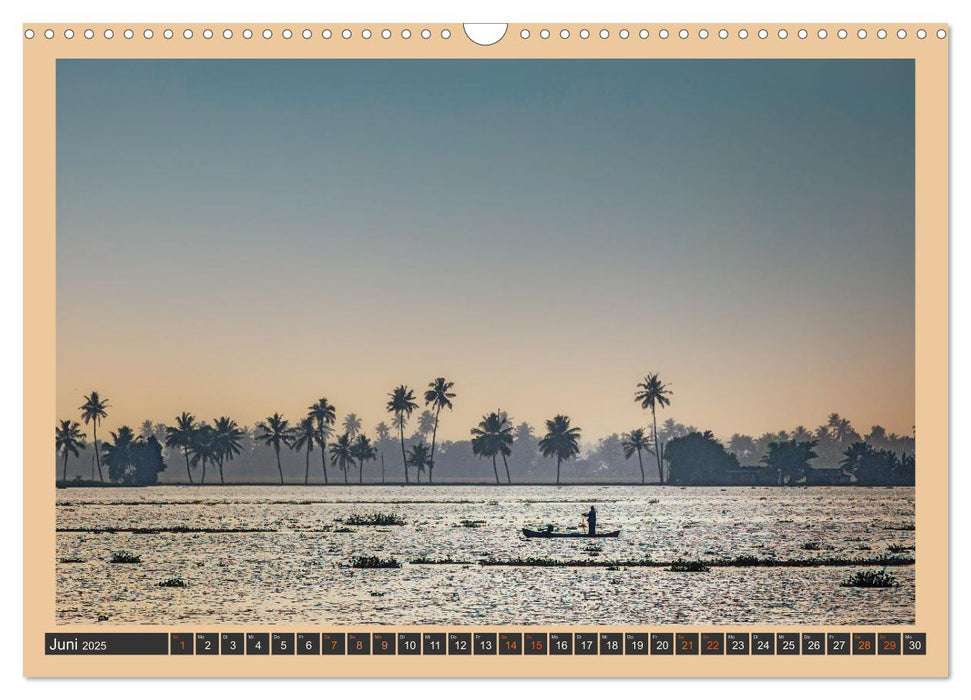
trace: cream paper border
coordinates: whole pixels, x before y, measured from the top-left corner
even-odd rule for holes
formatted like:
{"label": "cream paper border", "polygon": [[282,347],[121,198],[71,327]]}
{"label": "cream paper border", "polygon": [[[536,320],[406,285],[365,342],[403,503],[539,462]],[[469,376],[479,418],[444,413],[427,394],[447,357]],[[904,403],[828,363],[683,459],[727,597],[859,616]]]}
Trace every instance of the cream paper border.
{"label": "cream paper border", "polygon": [[[471,42],[460,24],[371,24],[170,24],[164,25],[24,24],[24,674],[30,676],[820,676],[942,676],[948,673],[948,28],[939,24],[708,24],[523,24],[509,25],[502,41],[487,47]],[[55,473],[50,467],[51,428],[55,423],[55,60],[60,58],[453,58],[768,58],[911,59],[915,60],[916,378],[917,474],[916,497],[916,624],[912,626],[714,626],[588,627],[540,626],[464,628],[460,631],[749,631],[926,632],[927,656],[143,656],[44,656],[44,632],[166,631],[273,632],[324,631],[315,625],[246,626],[58,625],[55,619]],[[357,627],[327,628],[331,631],[458,631],[458,627]]]}

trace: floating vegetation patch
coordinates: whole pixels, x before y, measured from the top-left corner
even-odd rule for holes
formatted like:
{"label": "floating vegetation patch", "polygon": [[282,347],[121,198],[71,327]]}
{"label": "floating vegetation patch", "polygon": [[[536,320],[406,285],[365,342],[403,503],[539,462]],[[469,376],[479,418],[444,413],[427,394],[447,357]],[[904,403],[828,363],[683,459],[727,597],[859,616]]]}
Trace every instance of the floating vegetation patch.
{"label": "floating vegetation patch", "polygon": [[486,522],[482,520],[462,519],[459,524],[460,527],[469,528],[478,528]]}
{"label": "floating vegetation patch", "polygon": [[[233,505],[254,506],[277,505],[397,505],[420,504],[478,504],[484,501],[463,499],[457,500],[402,499],[384,500],[317,499],[295,500],[239,500],[217,499],[205,499],[201,500],[156,500],[134,501],[110,501],[93,503],[84,501],[61,500],[57,501],[56,506],[79,506],[96,505],[100,507],[107,506],[156,506],[173,505],[177,506],[194,505]],[[497,504],[497,502],[487,501],[486,504]],[[259,484],[250,484],[254,486]]]}
{"label": "floating vegetation patch", "polygon": [[186,582],[183,579],[175,577],[177,578],[172,578],[162,581],[157,584],[158,587],[169,588],[186,588],[187,586]]}
{"label": "floating vegetation patch", "polygon": [[279,532],[275,529],[259,528],[198,528],[182,526],[176,526],[165,528],[121,528],[108,526],[103,528],[57,528],[55,532],[68,533],[97,534],[130,533],[128,534],[197,533],[268,533]]}
{"label": "floating vegetation patch", "polygon": [[895,544],[888,545],[887,550],[890,554],[899,554],[915,550],[915,546],[907,546]]}
{"label": "floating vegetation patch", "polygon": [[473,564],[473,561],[461,560],[455,560],[450,557],[437,559],[435,558],[417,558],[409,561],[410,564],[419,565],[466,565]]}
{"label": "floating vegetation patch", "polygon": [[588,559],[582,560],[560,560],[537,557],[527,557],[501,560],[489,558],[480,560],[480,566],[509,566],[562,567],[596,567],[655,566],[659,565],[649,559],[635,560],[592,560]]}
{"label": "floating vegetation patch", "polygon": [[710,571],[710,566],[700,561],[691,561],[677,560],[670,565],[666,570],[674,572],[695,573],[704,573]]}
{"label": "floating vegetation patch", "polygon": [[740,555],[734,559],[734,565],[736,566],[743,567],[760,566],[760,564],[764,560],[754,555]]}
{"label": "floating vegetation patch", "polygon": [[815,551],[832,550],[835,548],[831,545],[826,545],[818,541],[809,541],[801,544],[801,549],[808,551]]}
{"label": "floating vegetation patch", "polygon": [[376,556],[358,556],[351,561],[350,568],[367,569],[396,569],[401,568],[401,563],[392,557],[384,558]]}
{"label": "floating vegetation patch", "polygon": [[70,564],[83,563],[87,560],[80,558],[65,557],[59,559],[58,562],[64,564]]}
{"label": "floating vegetation patch", "polygon": [[113,553],[109,561],[113,564],[136,564],[141,563],[141,556],[127,551],[118,551]]}
{"label": "floating vegetation patch", "polygon": [[352,528],[342,527],[333,530],[333,532],[338,533],[353,533],[354,531]]}
{"label": "floating vegetation patch", "polygon": [[348,525],[359,526],[381,526],[404,525],[406,521],[396,513],[392,512],[390,513],[376,513],[363,515],[361,514],[353,514],[344,519],[343,522]]}
{"label": "floating vegetation patch", "polygon": [[[907,566],[915,564],[913,558],[883,556],[871,558],[845,558],[841,557],[798,559],[786,559],[762,558],[750,555],[743,555],[736,558],[701,560],[689,563],[713,568],[718,567],[835,567],[858,566]],[[671,561],[655,561],[648,558],[636,560],[563,560],[535,557],[505,559],[485,558],[478,561],[481,566],[526,566],[549,567],[654,567],[669,568],[681,563],[685,563],[683,559]]]}
{"label": "floating vegetation patch", "polygon": [[882,529],[890,531],[915,531],[915,524],[904,524],[902,525],[898,525],[886,526]]}
{"label": "floating vegetation patch", "polygon": [[879,571],[869,570],[856,572],[844,580],[840,585],[844,587],[871,588],[892,588],[900,585],[896,577],[888,573],[884,570]]}
{"label": "floating vegetation patch", "polygon": [[[564,499],[520,499],[518,502],[525,504],[569,504],[571,501]],[[592,504],[611,503],[618,503],[625,502],[621,499],[600,499],[595,498],[586,500],[583,502]]]}

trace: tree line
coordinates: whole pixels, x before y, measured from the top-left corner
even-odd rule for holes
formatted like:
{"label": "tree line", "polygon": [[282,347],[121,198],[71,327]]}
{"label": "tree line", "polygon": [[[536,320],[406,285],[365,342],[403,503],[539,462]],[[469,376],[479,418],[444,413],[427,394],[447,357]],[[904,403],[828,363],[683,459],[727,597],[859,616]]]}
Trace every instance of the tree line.
{"label": "tree line", "polygon": [[836,466],[828,469],[818,469],[812,464],[819,456],[816,450],[819,440],[778,439],[768,443],[766,452],[757,465],[742,466],[736,455],[731,452],[708,431],[702,432],[695,431],[671,441],[666,447],[666,459],[669,463],[670,483],[680,485],[779,485],[822,484],[838,485],[852,482],[861,485],[915,485],[915,456],[907,451],[895,452],[889,449],[879,449],[861,439],[848,440]]}
{"label": "tree line", "polygon": [[[685,469],[678,440],[700,431],[668,419],[659,425],[656,414],[671,404],[672,390],[653,372],[635,387],[634,400],[649,415],[648,425],[603,437],[581,455],[582,430],[561,413],[545,421],[545,434],[538,436],[528,422],[515,425],[507,412],[499,408],[484,415],[469,431],[469,440],[438,441],[437,432],[445,410],[452,411],[455,383],[440,377],[430,382],[420,397],[405,384],[390,391],[385,406],[390,421],[376,424],[373,436],[366,434],[356,413],[347,413],[339,423],[336,407],[323,397],[312,403],[305,414],[293,422],[277,411],[249,428],[224,415],[207,422],[183,411],[169,425],[144,421],[137,432],[127,425],[99,440],[98,429],[112,407],[97,391],[86,395],[79,409],[81,422],[62,419],[56,427],[56,447],[62,482],[67,482],[68,459],[92,452],[92,481],[105,482],[102,466],[108,466],[108,481],[124,484],[154,484],[166,467],[165,458],[183,463],[188,483],[213,483],[209,475],[214,469],[223,484],[228,470],[232,480],[252,479],[265,468],[268,454],[281,484],[286,482],[283,457],[300,459],[304,484],[322,478],[324,482],[359,483],[378,481],[373,469],[379,464],[382,483],[389,469],[394,469],[390,481],[434,483],[437,467],[445,468],[446,478],[475,478],[474,461],[490,463],[495,483],[529,482],[562,484],[564,464],[571,467],[570,479],[631,482],[688,483],[714,478],[711,466],[697,473]],[[800,427],[791,432],[768,433],[758,438],[735,434],[722,449],[735,466],[719,462],[726,469],[754,463],[764,465],[773,444],[809,437],[817,450],[840,454],[859,435],[836,414],[831,415],[825,431],[812,434]],[[905,442],[899,452],[913,451],[913,438],[904,439],[875,426],[864,442],[880,451]],[[314,473],[313,452],[320,454],[320,470]],[[91,444],[80,423],[91,430]],[[405,437],[410,424],[415,432]]]}

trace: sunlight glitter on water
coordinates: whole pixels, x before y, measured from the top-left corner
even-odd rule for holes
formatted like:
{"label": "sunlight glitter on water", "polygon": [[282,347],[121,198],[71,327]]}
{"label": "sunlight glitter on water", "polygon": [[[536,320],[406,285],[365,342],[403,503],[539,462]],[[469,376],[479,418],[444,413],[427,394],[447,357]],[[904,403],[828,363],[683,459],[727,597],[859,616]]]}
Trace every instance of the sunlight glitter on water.
{"label": "sunlight glitter on water", "polygon": [[[745,555],[781,559],[820,557],[869,558],[914,545],[914,488],[737,488],[480,486],[460,487],[169,487],[137,489],[66,489],[58,492],[57,529],[147,529],[161,532],[57,532],[57,617],[61,622],[153,623],[208,622],[278,624],[729,624],[905,624],[914,622],[914,568],[894,567],[898,588],[871,590],[841,587],[841,580],[860,567],[714,568],[708,573],[678,573],[659,568],[480,567],[479,559],[631,560],[714,559]],[[581,530],[581,515],[592,503],[597,505],[601,530],[621,529],[618,540],[525,540],[519,529],[554,523],[561,529]],[[345,527],[342,521],[352,514],[398,513],[405,525]],[[358,555],[393,557],[404,565],[399,569],[362,570],[345,567]],[[123,549],[141,555],[141,564],[108,564],[111,553]],[[469,564],[427,565],[409,564],[417,559],[452,560]],[[161,580],[184,579],[187,588],[158,587]]]}

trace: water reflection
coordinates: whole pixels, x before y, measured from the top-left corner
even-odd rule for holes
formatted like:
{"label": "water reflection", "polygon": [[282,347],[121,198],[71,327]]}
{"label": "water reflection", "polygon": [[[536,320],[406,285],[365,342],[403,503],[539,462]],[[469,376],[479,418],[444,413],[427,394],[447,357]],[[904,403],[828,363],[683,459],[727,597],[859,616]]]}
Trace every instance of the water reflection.
{"label": "water reflection", "polygon": [[[363,624],[716,624],[727,623],[904,624],[914,622],[913,567],[894,568],[900,587],[869,591],[839,586],[848,568],[717,568],[707,573],[675,573],[656,568],[483,567],[477,564],[411,565],[421,559],[475,562],[483,558],[621,559],[728,558],[746,554],[783,559],[874,556],[914,545],[914,489],[809,488],[453,487],[260,487],[59,490],[57,525],[60,530],[146,530],[154,532],[59,532],[57,536],[57,614],[59,621],[174,624],[180,622]],[[518,529],[554,523],[560,528],[581,530],[583,511],[597,503],[600,528],[623,530],[618,540],[524,540]],[[406,521],[402,526],[346,527],[342,521],[351,515],[395,512]],[[356,570],[344,566],[357,555],[393,556],[404,564],[400,570]],[[106,562],[117,549],[141,554],[141,564],[116,566]],[[182,578],[187,588],[159,588],[159,581]]]}

